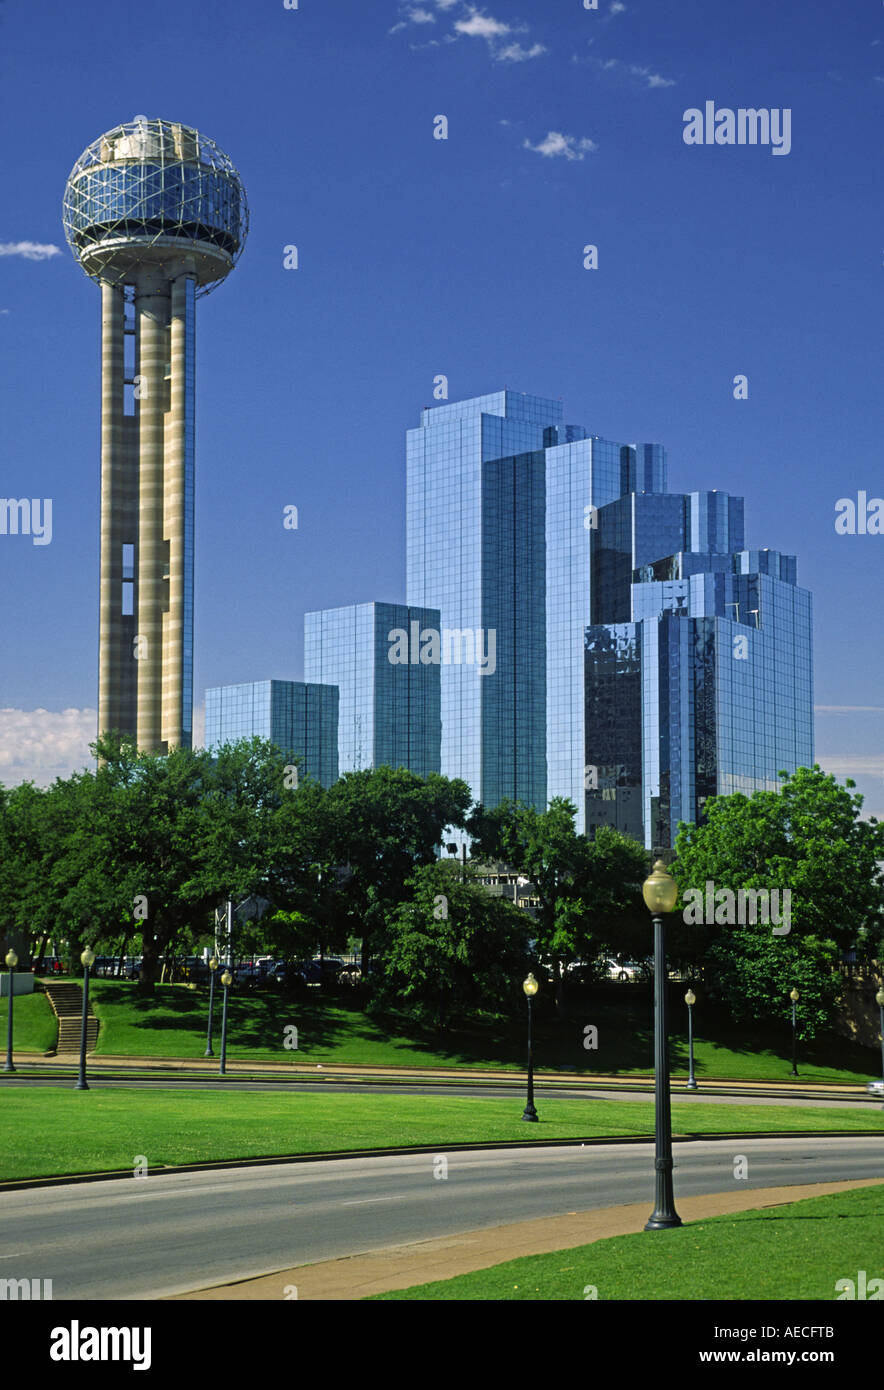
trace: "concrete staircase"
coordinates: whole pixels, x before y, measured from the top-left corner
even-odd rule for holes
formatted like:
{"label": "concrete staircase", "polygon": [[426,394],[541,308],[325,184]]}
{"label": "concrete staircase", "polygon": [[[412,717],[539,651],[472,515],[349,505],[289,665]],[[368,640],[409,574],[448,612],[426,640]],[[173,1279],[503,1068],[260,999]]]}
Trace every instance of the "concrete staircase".
{"label": "concrete staircase", "polygon": [[[70,982],[47,982],[44,986],[45,993],[58,1020],[58,1033],[57,1054],[78,1054],[80,1049],[82,1023],[83,993],[81,984]],[[99,1029],[99,1020],[92,1014],[91,1009],[87,1017],[87,1052],[92,1051],[96,1045]]]}

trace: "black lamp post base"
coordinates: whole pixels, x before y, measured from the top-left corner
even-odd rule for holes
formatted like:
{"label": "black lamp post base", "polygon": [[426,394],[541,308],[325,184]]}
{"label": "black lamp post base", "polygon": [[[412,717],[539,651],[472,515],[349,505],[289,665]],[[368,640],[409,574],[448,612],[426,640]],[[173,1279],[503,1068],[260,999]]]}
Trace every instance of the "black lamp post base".
{"label": "black lamp post base", "polygon": [[207,1047],[203,1055],[206,1057],[214,1057],[215,1055],[213,1049],[209,1047]]}
{"label": "black lamp post base", "polygon": [[521,1117],[522,1121],[538,1122],[539,1118],[538,1114],[533,1104],[527,1106]]}
{"label": "black lamp post base", "polygon": [[689,1079],[686,1085],[685,1089],[687,1090],[694,1091],[698,1089],[698,1084],[695,1079]]}
{"label": "black lamp post base", "polygon": [[654,1213],[643,1228],[646,1231],[668,1229],[682,1226],[682,1220],[674,1213],[670,1215]]}
{"label": "black lamp post base", "polygon": [[75,1087],[76,1090],[86,1090],[90,1089],[87,1083],[79,1079]]}
{"label": "black lamp post base", "polygon": [[3,1070],[7,1073],[16,1072],[17,1069],[14,1066],[9,1060],[5,1065]]}

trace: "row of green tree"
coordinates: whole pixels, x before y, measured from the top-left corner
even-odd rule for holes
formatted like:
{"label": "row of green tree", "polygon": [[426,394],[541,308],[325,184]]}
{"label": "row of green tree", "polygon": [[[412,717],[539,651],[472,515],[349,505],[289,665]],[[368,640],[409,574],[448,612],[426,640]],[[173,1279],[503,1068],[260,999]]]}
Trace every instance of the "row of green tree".
{"label": "row of green tree", "polygon": [[[39,789],[30,784],[0,791],[0,928],[27,932],[35,958],[62,936],[74,961],[84,946],[142,956],[140,986],[152,989],[164,958],[205,941],[214,908],[223,900],[261,897],[271,904],[258,929],[263,948],[294,960],[341,950],[356,937],[375,1004],[392,1004],[436,1024],[475,1011],[512,1007],[513,991],[533,960],[552,964],[561,1009],[570,963],[601,973],[608,958],[643,959],[650,951],[649,921],[640,893],[649,857],[634,840],[605,827],[591,840],[576,832],[574,806],[558,798],[542,813],[520,805],[475,806],[464,781],[383,768],[345,774],[329,789],[291,771],[293,760],[270,743],[254,738],[213,752],[178,749],[163,757],[140,754],[130,741],[113,738],[97,743],[98,766]],[[711,799],[703,826],[681,827],[672,870],[682,888],[777,888],[791,893],[789,934],[775,935],[769,925],[685,921],[680,911],[670,919],[670,956],[721,996],[737,1019],[781,1015],[789,988],[798,985],[803,1032],[808,1036],[831,1017],[838,990],[840,954],[855,949],[870,958],[882,955],[884,826],[861,817],[862,799],[815,767],[784,776],[782,790]],[[533,919],[476,882],[476,864],[500,863],[531,881],[538,905]],[[472,864],[465,868],[438,857],[448,827],[464,828],[472,838]]]}

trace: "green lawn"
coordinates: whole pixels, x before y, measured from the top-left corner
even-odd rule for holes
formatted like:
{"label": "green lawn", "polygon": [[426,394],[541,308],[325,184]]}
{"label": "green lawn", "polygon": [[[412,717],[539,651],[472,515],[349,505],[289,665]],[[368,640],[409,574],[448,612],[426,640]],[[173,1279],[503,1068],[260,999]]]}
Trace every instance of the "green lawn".
{"label": "green lawn", "polygon": [[[345,998],[324,1000],[312,991],[291,1001],[271,994],[244,995],[231,992],[228,1055],[231,1060],[414,1067],[450,1066],[520,1070],[524,1067],[525,1029],[522,1006],[510,1024],[481,1019],[469,1029],[426,1030],[398,1018],[377,1019],[360,1012]],[[569,1019],[562,1024],[539,1011],[535,1053],[538,1070],[568,1070],[580,1074],[652,1075],[653,1065],[653,1026],[651,998],[629,986],[616,986],[583,1005],[574,1002]],[[97,979],[90,990],[94,1011],[102,1022],[96,1054],[198,1059],[204,1054],[208,990],[159,985],[153,998],[140,997],[130,983]],[[791,1042],[786,1027],[738,1027],[716,1010],[695,1008],[695,1056],[698,1079],[790,1080]],[[833,1035],[799,1047],[799,1073],[805,1081],[863,1083],[880,1072],[880,1053]],[[687,1042],[677,1010],[672,1011],[671,1065],[674,1078],[687,1075]],[[593,1022],[599,1030],[599,1050],[584,1050],[584,1025]],[[288,1051],[283,1044],[288,1023],[298,1026],[298,1051]],[[220,1027],[220,1004],[216,995],[215,1044],[217,1052]]]}
{"label": "green lawn", "polygon": [[[653,1104],[618,1100],[581,1100],[560,1096],[540,1104],[540,1124],[525,1124],[520,1119],[523,1102],[521,1095],[488,1098],[419,1096],[142,1090],[75,1090],[69,1087],[10,1088],[2,1097],[5,1122],[0,1131],[0,1180],[131,1168],[140,1154],[153,1166],[358,1149],[431,1145],[440,1149],[455,1143],[496,1142],[542,1143],[554,1138],[654,1135]],[[820,1132],[884,1130],[884,1112],[872,1105],[862,1111],[676,1103],[673,1107],[674,1134],[812,1130]]]}
{"label": "green lawn", "polygon": [[[57,1042],[57,1021],[45,996],[41,992],[28,995],[15,995],[13,1003],[13,1043],[14,1053],[20,1050],[44,1053],[55,1047]],[[0,1040],[2,1044],[4,1059],[7,1037],[8,1000],[4,998],[0,1003]]]}
{"label": "green lawn", "polygon": [[859,1270],[865,1270],[867,1281],[884,1278],[884,1187],[876,1186],[693,1222],[675,1230],[614,1237],[552,1254],[526,1257],[451,1279],[373,1296],[377,1300],[586,1300],[595,1288],[598,1300],[836,1300],[836,1281],[849,1278],[857,1285]]}

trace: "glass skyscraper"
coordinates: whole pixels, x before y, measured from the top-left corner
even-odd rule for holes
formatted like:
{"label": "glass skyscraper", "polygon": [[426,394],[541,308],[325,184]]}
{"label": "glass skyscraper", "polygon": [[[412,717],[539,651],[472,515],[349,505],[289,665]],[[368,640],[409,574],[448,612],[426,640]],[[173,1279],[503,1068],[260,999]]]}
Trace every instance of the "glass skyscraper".
{"label": "glass skyscraper", "polygon": [[[561,402],[505,391],[427,408],[407,437],[407,604],[365,603],[305,615],[305,690],[336,691],[335,734],[329,704],[296,726],[325,783],[346,771],[385,765],[464,779],[486,808],[506,798],[543,810],[556,795],[574,803],[581,833],[612,824],[652,849],[672,846],[680,821],[697,821],[709,796],[779,787],[778,772],[813,763],[811,596],[798,586],[795,557],[746,547],[743,499],[720,491],[669,493],[666,451],[657,443],[616,443],[564,422]],[[207,739],[261,733],[279,743],[292,738],[275,687],[300,688],[289,683],[268,682],[207,692]],[[337,738],[334,774],[327,745]]]}
{"label": "glass skyscraper", "polygon": [[421,776],[440,771],[440,688],[438,651],[440,616],[437,609],[388,603],[366,603],[305,614],[305,678],[337,687],[340,693],[338,724],[339,773],[384,765],[405,768]]}
{"label": "glass skyscraper", "polygon": [[471,634],[474,651],[494,652],[494,661],[441,661],[442,773],[467,780],[476,798],[495,806],[504,796],[543,807],[546,795],[545,447],[571,437],[563,423],[561,403],[505,391],[423,410],[419,427],[407,435],[407,599],[440,610],[442,630]]}
{"label": "glass skyscraper", "polygon": [[561,402],[504,391],[426,409],[407,437],[407,598],[440,609],[442,627],[495,638],[496,664],[444,663],[441,668],[442,772],[467,779],[476,798],[491,807],[505,796],[543,809],[553,796],[566,796],[578,809],[578,828],[592,833],[598,824],[615,824],[651,848],[672,845],[679,820],[696,821],[708,795],[779,786],[777,772],[812,762],[811,608],[809,594],[797,587],[795,557],[745,548],[743,500],[718,491],[669,494],[666,453],[660,444],[619,444],[564,422]]}
{"label": "glass skyscraper", "polygon": [[327,788],[338,778],[338,690],[334,686],[299,682],[268,680],[206,689],[206,748],[211,749],[246,738],[259,737],[273,742],[284,752],[302,758],[301,769]]}

